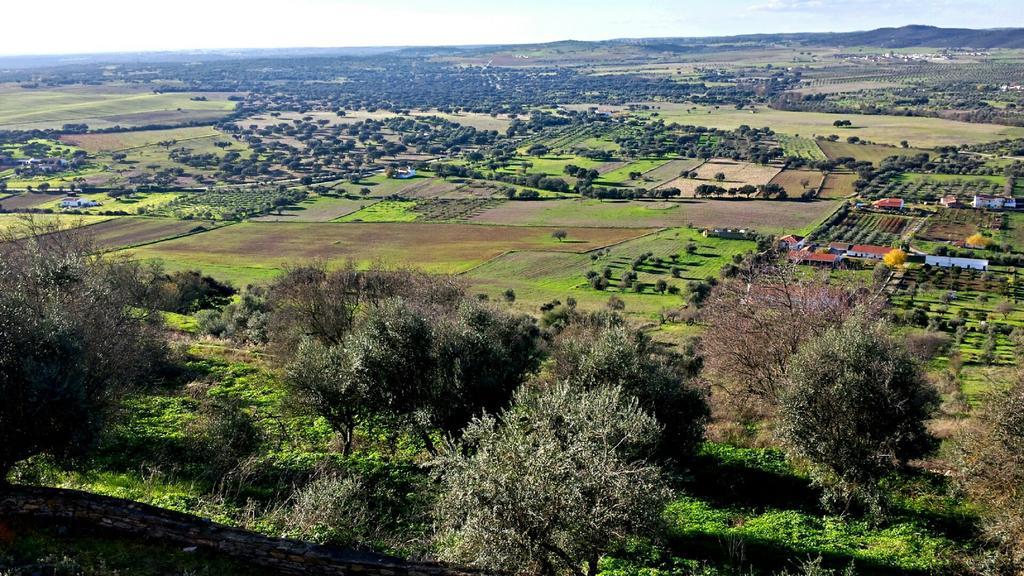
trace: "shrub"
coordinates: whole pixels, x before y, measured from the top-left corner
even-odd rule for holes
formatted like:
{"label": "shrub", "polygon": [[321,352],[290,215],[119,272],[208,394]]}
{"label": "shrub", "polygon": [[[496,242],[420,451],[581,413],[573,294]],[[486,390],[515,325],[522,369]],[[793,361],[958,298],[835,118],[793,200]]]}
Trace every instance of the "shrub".
{"label": "shrub", "polygon": [[825,490],[823,497],[827,505],[866,504],[875,512],[882,510],[883,494],[878,485],[881,479],[911,459],[925,455],[934,447],[934,440],[926,431],[924,423],[938,403],[938,394],[923,378],[911,355],[888,334],[885,325],[855,316],[843,324],[804,344],[790,362],[790,383],[781,398],[779,418],[782,435],[792,454],[810,461],[812,479]]}

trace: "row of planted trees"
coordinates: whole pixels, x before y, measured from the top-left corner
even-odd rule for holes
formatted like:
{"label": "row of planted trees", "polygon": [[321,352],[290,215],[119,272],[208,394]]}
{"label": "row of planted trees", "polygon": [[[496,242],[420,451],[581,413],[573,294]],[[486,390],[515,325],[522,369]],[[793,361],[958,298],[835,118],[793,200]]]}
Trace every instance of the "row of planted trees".
{"label": "row of planted trees", "polygon": [[[333,269],[320,265],[296,267],[266,290],[248,290],[238,303],[207,315],[205,322],[269,352],[290,401],[299,410],[322,419],[336,432],[342,458],[359,450],[363,434],[380,429],[420,446],[430,554],[456,562],[509,572],[595,574],[601,555],[637,535],[656,534],[663,506],[673,491],[672,475],[688,469],[713,411],[718,434],[735,422],[738,436],[755,429],[783,445],[791,459],[808,470],[827,506],[857,514],[885,515],[889,505],[883,481],[936,446],[925,426],[938,396],[902,343],[881,319],[867,292],[829,284],[767,261],[749,260],[715,288],[700,313],[705,329],[698,355],[663,347],[613,313],[567,310],[555,328],[541,328],[532,318],[472,298],[455,280],[406,271]],[[0,323],[0,478],[23,460],[44,454],[64,462],[86,456],[120,396],[169,361],[151,289],[153,275],[138,263],[98,258],[79,235],[52,231],[5,244],[0,256]],[[1016,560],[1022,493],[1012,486],[989,499],[1001,482],[1016,481],[1024,472],[1024,435],[1015,406],[1021,385],[992,402],[961,442],[961,475],[969,493],[987,504],[990,533],[1005,545],[1007,563]],[[290,501],[304,516],[289,516],[291,528],[306,520],[314,527],[354,521],[350,510],[331,515],[315,491],[329,495],[352,488],[344,476],[324,475]]]}

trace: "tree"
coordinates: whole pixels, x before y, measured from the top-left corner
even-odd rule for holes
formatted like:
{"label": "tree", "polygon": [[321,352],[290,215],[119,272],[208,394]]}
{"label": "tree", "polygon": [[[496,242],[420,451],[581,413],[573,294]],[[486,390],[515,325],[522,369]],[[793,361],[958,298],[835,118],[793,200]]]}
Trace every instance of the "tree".
{"label": "tree", "polygon": [[990,392],[982,406],[967,423],[953,442],[953,458],[958,474],[958,482],[968,496],[980,509],[985,533],[1000,545],[1011,562],[1019,565],[1024,562],[1024,372],[1019,372],[1009,389],[998,389]]}
{"label": "tree", "polygon": [[505,301],[510,303],[514,303],[516,299],[516,294],[513,288],[509,288],[504,291],[503,296]]}
{"label": "tree", "polygon": [[703,437],[708,411],[703,390],[693,385],[702,363],[694,353],[688,356],[670,352],[660,347],[646,334],[629,326],[617,314],[597,313],[592,315],[579,315],[556,337],[551,355],[553,361],[551,372],[554,379],[585,389],[613,386],[638,399],[642,408],[655,416],[664,428],[659,451],[668,457],[685,457],[692,453]]}
{"label": "tree", "polygon": [[965,239],[967,245],[971,247],[986,248],[991,245],[992,241],[991,238],[985,236],[980,233],[976,233]]}
{"label": "tree", "polygon": [[351,452],[356,425],[375,408],[368,381],[358,376],[353,367],[353,358],[343,346],[326,345],[310,338],[301,342],[293,359],[286,368],[284,382],[292,397],[300,406],[323,417],[335,432],[341,435],[343,446],[343,454],[347,456]]}
{"label": "tree", "polygon": [[557,230],[552,233],[552,237],[556,239],[560,242],[564,241],[568,234],[565,230]]}
{"label": "tree", "polygon": [[883,261],[886,266],[891,269],[901,268],[907,262],[907,253],[901,249],[895,248],[883,256]]}
{"label": "tree", "polygon": [[713,175],[716,182],[721,182],[725,181],[726,177],[725,173],[723,172],[719,172]]}
{"label": "tree", "polygon": [[939,395],[926,380],[908,351],[889,335],[884,324],[859,316],[854,316],[842,324],[803,344],[790,363],[789,384],[781,396],[779,417],[782,436],[791,454],[810,461],[813,481],[824,489],[823,500],[833,506],[847,507],[855,501],[877,511],[883,505],[885,494],[878,481],[913,459],[928,454],[936,445],[924,424],[937,404]]}
{"label": "tree", "polygon": [[141,382],[160,361],[164,348],[157,326],[158,316],[142,302],[131,300],[136,289],[122,289],[113,279],[134,277],[117,271],[136,264],[94,256],[94,247],[83,234],[29,223],[26,227],[27,237],[15,242],[8,238],[0,254],[0,375],[0,482],[4,483],[12,465],[35,455],[46,454],[68,461],[87,452],[104,426],[108,413],[124,391]]}
{"label": "tree", "polygon": [[1007,301],[1003,301],[995,306],[995,311],[1003,316],[1004,320],[1008,318],[1008,315],[1014,311],[1014,306],[1012,302]]}
{"label": "tree", "polygon": [[718,283],[702,308],[701,315],[707,327],[702,337],[703,356],[706,360],[706,375],[713,384],[725,393],[723,398],[738,403],[738,407],[756,412],[772,412],[786,383],[790,358],[806,340],[817,338],[830,328],[839,324],[864,305],[867,295],[865,291],[857,291],[829,282],[826,276],[800,275],[790,264],[756,264],[742,267],[737,275]]}
{"label": "tree", "polygon": [[669,492],[663,487],[660,470],[644,460],[658,433],[657,422],[617,388],[607,387],[586,391],[562,383],[538,390],[523,389],[517,393],[514,405],[498,418],[488,415],[472,421],[459,444],[449,445],[434,465],[442,489],[434,511],[443,559],[511,573],[532,573],[546,576],[567,573],[577,576],[595,576],[602,553],[636,535],[650,532],[656,525]]}

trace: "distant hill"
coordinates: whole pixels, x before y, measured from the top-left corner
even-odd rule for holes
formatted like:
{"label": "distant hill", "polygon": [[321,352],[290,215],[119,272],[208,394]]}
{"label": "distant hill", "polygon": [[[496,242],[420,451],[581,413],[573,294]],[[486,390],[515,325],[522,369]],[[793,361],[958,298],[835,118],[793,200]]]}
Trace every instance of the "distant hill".
{"label": "distant hill", "polygon": [[694,42],[698,44],[756,42],[776,43],[781,42],[792,42],[818,46],[866,46],[888,48],[922,47],[945,48],[975,48],[980,49],[1003,48],[1024,48],[1024,28],[984,29],[941,28],[932,26],[910,25],[896,28],[883,28],[867,31],[840,33],[818,33],[764,34],[702,39],[682,39],[689,43]]}
{"label": "distant hill", "polygon": [[601,48],[628,48],[634,52],[698,52],[754,45],[792,44],[827,47],[846,47],[859,46],[889,48],[919,47],[992,49],[997,48],[1024,48],[1024,28],[984,29],[941,28],[932,26],[910,25],[901,27],[839,33],[797,33],[757,34],[717,37],[626,38],[602,41],[582,41],[568,40],[543,44],[474,46],[364,47],[197,50],[162,52],[120,53],[47,56],[0,56],[0,69],[4,69],[96,63],[177,62],[229,60],[261,58],[313,57],[361,57],[394,54],[410,57],[449,55],[487,54],[541,48],[568,53],[586,53]]}

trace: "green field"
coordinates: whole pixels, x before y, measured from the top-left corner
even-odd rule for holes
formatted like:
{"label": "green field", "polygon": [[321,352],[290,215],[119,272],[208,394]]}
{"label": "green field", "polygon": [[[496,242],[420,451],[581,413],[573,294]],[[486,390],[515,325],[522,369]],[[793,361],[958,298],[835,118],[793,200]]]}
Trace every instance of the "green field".
{"label": "green field", "polygon": [[416,201],[392,201],[387,200],[372,204],[355,212],[350,213],[338,219],[339,222],[411,222],[417,219],[419,215],[411,211],[416,205]]}
{"label": "green field", "polygon": [[531,226],[611,226],[634,227],[674,227],[693,226],[699,228],[723,227],[753,229],[760,232],[800,232],[812,227],[836,208],[837,202],[823,200],[814,202],[742,200],[686,200],[665,202],[578,200],[550,200],[531,202],[507,202],[486,211],[473,219],[477,222]]}
{"label": "green field", "polygon": [[94,129],[112,127],[118,125],[126,127],[154,124],[177,124],[195,121],[211,121],[226,115],[234,109],[235,103],[227,100],[227,94],[204,93],[206,101],[190,100],[196,93],[182,92],[156,94],[149,90],[126,86],[78,86],[28,89],[13,85],[0,86],[0,98],[5,104],[0,110],[0,129],[19,130],[58,128],[70,123],[83,123]]}
{"label": "green field", "polygon": [[[717,277],[722,266],[730,261],[734,255],[754,250],[756,246],[754,242],[703,237],[694,230],[682,228],[662,231],[611,247],[610,253],[595,260],[584,254],[544,252],[525,250],[508,253],[462,275],[476,289],[496,299],[509,287],[516,292],[518,305],[532,311],[545,302],[572,297],[587,307],[600,307],[613,295],[624,299],[627,314],[650,317],[668,309],[680,307],[686,303],[685,295],[657,294],[650,288],[659,278],[683,290],[688,280],[702,280],[709,276]],[[614,286],[604,291],[595,290],[587,283],[586,272],[591,269],[600,272],[606,267],[611,268],[618,279],[635,258],[647,252],[666,261],[664,268],[644,267],[639,271],[638,281],[648,286],[645,292],[621,291]],[[680,256],[675,264],[681,269],[680,279],[668,274],[672,255]],[[691,241],[697,244],[698,250],[692,255],[684,253],[684,246]]]}

